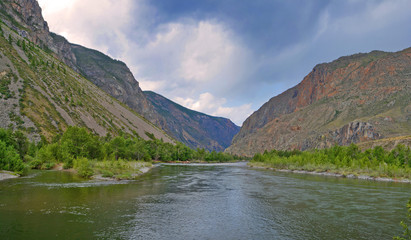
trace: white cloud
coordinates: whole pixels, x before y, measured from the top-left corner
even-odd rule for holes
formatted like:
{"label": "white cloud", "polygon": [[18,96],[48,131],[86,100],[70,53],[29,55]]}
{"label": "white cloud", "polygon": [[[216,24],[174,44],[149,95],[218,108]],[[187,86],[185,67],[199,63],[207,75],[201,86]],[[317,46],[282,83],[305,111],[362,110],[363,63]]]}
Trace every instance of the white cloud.
{"label": "white cloud", "polygon": [[208,92],[200,94],[199,99],[176,97],[174,101],[188,108],[201,112],[206,112],[214,116],[219,116],[229,118],[235,123],[240,126],[241,126],[244,120],[244,116],[249,116],[253,111],[251,108],[251,104],[244,104],[239,106],[229,107],[224,106],[227,102],[225,98],[218,98],[214,96]]}
{"label": "white cloud", "polygon": [[220,24],[212,21],[201,21],[199,22],[169,23],[159,27],[160,30],[152,40],[145,45],[136,45],[132,47],[136,56],[130,59],[133,64],[136,71],[136,75],[152,81],[158,81],[166,79],[179,82],[178,87],[184,86],[188,83],[204,83],[209,86],[215,83],[223,84],[229,81],[237,80],[242,72],[242,64],[246,58],[247,50],[235,42],[235,38],[230,31]]}
{"label": "white cloud", "polygon": [[224,71],[224,70],[230,63],[233,59],[234,54],[238,47],[232,42],[230,34],[220,25],[202,21],[198,25],[191,29],[190,39],[185,43],[181,64],[179,70],[179,76],[187,80],[192,80],[201,82],[213,80],[215,78]]}
{"label": "white cloud", "polygon": [[50,30],[66,37],[71,42],[88,47],[94,48],[106,53],[110,51],[111,46],[121,45],[126,40],[125,31],[127,27],[132,20],[132,14],[130,11],[133,5],[133,0],[65,0],[61,1],[49,0],[39,0],[39,3],[43,10],[44,19],[49,22]]}

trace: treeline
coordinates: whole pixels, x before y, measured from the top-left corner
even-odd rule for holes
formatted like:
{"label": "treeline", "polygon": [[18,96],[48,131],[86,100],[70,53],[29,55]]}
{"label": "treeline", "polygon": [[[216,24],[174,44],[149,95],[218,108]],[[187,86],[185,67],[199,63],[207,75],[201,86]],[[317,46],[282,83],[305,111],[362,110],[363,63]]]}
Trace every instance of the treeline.
{"label": "treeline", "polygon": [[410,148],[403,145],[398,145],[391,151],[385,151],[382,147],[378,146],[372,149],[361,151],[356,145],[352,144],[349,146],[336,146],[326,149],[306,151],[302,152],[297,150],[289,151],[276,151],[278,150],[267,151],[262,154],[257,154],[253,157],[252,164],[262,165],[278,169],[317,171],[329,171],[343,173],[366,174],[372,176],[401,177],[411,178],[411,152]]}
{"label": "treeline", "polygon": [[2,129],[0,127],[0,169],[14,171],[23,174],[29,168],[46,169],[50,169],[57,163],[63,163],[63,168],[73,168],[76,159],[83,159],[102,161],[150,161],[155,160],[167,162],[172,161],[190,161],[194,160],[212,162],[224,162],[238,160],[238,157],[225,153],[212,151],[212,152],[202,149],[193,150],[181,143],[174,144],[166,143],[161,140],[153,138],[149,140],[123,133],[119,136],[113,137],[109,135],[105,137],[100,137],[90,133],[84,128],[70,126],[63,134],[55,137],[50,144],[44,138],[38,143],[30,142],[22,132]]}
{"label": "treeline", "polygon": [[13,171],[23,175],[27,172],[28,168],[26,164],[24,164],[22,156],[29,154],[34,154],[35,150],[37,147],[34,143],[30,144],[25,135],[20,131],[13,132],[12,130],[7,130],[0,128],[0,170]]}

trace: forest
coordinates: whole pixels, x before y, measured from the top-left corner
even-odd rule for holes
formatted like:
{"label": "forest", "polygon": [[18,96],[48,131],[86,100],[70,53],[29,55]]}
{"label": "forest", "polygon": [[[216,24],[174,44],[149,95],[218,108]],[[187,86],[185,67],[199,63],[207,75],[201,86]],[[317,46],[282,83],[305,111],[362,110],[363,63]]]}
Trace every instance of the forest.
{"label": "forest", "polygon": [[[71,126],[62,134],[57,136],[49,143],[43,136],[39,142],[30,141],[21,131],[14,131],[10,129],[4,129],[0,128],[0,170],[13,171],[21,175],[25,175],[29,169],[51,169],[57,164],[62,164],[64,169],[75,168],[79,174],[85,177],[90,177],[93,172],[93,166],[99,166],[103,163],[105,169],[122,168],[127,167],[127,162],[136,161],[142,161],[146,162],[157,161],[167,162],[180,161],[225,162],[237,160],[240,158],[226,153],[199,149],[193,150],[179,142],[175,144],[167,143],[155,138],[151,133],[145,133],[151,140],[145,140],[138,136],[125,133],[121,133],[117,136],[106,135],[105,137],[101,137],[88,132],[85,128]],[[108,173],[105,175],[112,175]]]}

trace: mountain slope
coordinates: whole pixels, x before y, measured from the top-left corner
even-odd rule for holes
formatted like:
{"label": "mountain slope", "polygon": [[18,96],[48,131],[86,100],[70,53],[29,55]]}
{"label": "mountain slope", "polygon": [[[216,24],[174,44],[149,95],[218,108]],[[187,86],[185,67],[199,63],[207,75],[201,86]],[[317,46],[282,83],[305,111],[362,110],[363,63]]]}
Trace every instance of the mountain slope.
{"label": "mountain slope", "polygon": [[210,150],[222,151],[229,146],[234,135],[237,134],[240,128],[228,119],[219,117],[214,117],[188,109],[160,95],[150,91],[143,92],[159,114],[166,119],[166,127],[169,131],[168,133],[191,148],[204,148]]}
{"label": "mountain slope", "polygon": [[47,23],[43,18],[40,7],[36,0],[7,0],[0,2],[1,10],[4,16],[4,20],[9,26],[13,26],[17,32],[25,34],[33,42],[45,50],[50,52],[73,69],[101,88],[106,92],[131,108],[155,124],[160,125],[164,122],[147,100],[141,90],[138,83],[127,66],[123,62],[115,60],[100,52],[70,43],[63,37],[50,32]]}
{"label": "mountain slope", "polygon": [[10,19],[1,12],[0,19],[2,19],[0,37],[0,127],[10,127],[19,129],[28,134],[32,138],[38,138],[40,134],[50,139],[57,134],[62,132],[70,125],[74,125],[86,127],[91,131],[103,136],[109,133],[116,135],[121,131],[136,134],[145,139],[149,139],[148,133],[152,134],[157,138],[162,139],[167,142],[174,142],[168,135],[118,101],[110,96],[49,53],[43,50],[23,36],[21,30],[17,29]]}
{"label": "mountain slope", "polygon": [[411,134],[411,48],[399,52],[391,53],[376,51],[366,54],[358,54],[340,58],[330,63],[319,64],[296,86],[271,99],[245,121],[239,133],[234,137],[232,146],[226,151],[249,155],[269,149],[300,149],[321,148],[337,144],[344,145],[384,138]]}
{"label": "mountain slope", "polygon": [[[41,14],[41,9],[36,0],[8,0],[0,2],[4,15],[8,17],[7,21],[16,28],[17,32],[24,32],[31,41],[53,54],[62,61],[116,99],[125,104],[133,110],[143,116],[151,122],[160,127],[175,138],[187,144],[191,147],[203,147],[212,150],[223,150],[231,142],[231,138],[234,128],[231,124],[226,124],[228,129],[223,130],[224,123],[220,120],[214,123],[193,123],[187,124],[187,121],[179,122],[175,118],[169,119],[161,112],[156,112],[159,108],[154,106],[146,97],[140,88],[138,83],[125,63],[111,58],[103,53],[74,44],[70,43],[63,37],[50,32],[47,23],[43,18]],[[218,129],[222,131],[222,135],[213,132],[205,135],[197,132],[201,127],[200,132],[205,133],[204,130],[212,128],[213,125],[219,125]],[[183,119],[174,112],[172,115],[180,119]]]}

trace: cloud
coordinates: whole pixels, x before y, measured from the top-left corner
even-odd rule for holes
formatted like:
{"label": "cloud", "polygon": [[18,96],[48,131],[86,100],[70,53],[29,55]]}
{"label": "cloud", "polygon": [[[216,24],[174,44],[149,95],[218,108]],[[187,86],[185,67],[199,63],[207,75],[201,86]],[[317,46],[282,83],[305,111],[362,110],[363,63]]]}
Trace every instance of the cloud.
{"label": "cloud", "polygon": [[85,46],[95,48],[105,53],[114,53],[118,48],[126,39],[127,28],[132,20],[132,14],[130,11],[133,5],[133,0],[86,0],[65,0],[61,1],[43,0],[39,0],[39,4],[42,7],[45,20],[49,22],[50,30],[63,35],[71,42]]}
{"label": "cloud", "polygon": [[191,30],[190,39],[188,39],[184,47],[184,51],[182,57],[182,61],[180,65],[179,72],[180,77],[190,81],[199,81],[197,82],[211,81],[224,71],[231,62],[236,46],[231,41],[229,34],[222,26],[208,22],[201,21]]}
{"label": "cloud", "polygon": [[244,116],[249,116],[253,112],[251,108],[251,104],[244,104],[240,106],[228,107],[224,106],[227,102],[225,98],[217,98],[208,92],[200,94],[199,99],[186,98],[178,97],[174,98],[174,101],[190,109],[195,110],[201,112],[207,112],[214,116],[218,116],[230,118],[233,122],[240,126],[241,126],[244,120]]}
{"label": "cloud", "polygon": [[[240,44],[236,35],[221,22],[215,19],[199,20],[190,18],[180,19],[174,22],[154,23],[157,14],[156,10],[144,1],[118,0],[89,0],[85,1],[75,0],[54,1],[48,0],[40,0],[46,20],[50,22],[50,30],[64,35],[69,41],[99,50],[115,58],[122,60],[128,64],[143,90],[152,90],[172,99],[197,99],[196,103],[190,104],[186,102],[184,106],[209,114],[227,117],[239,124],[247,117],[251,107],[251,104],[236,104],[240,107],[225,107],[226,102],[227,88],[235,90],[237,85],[249,74],[245,72],[249,59],[249,50]],[[204,94],[205,91],[211,95]]]}
{"label": "cloud", "polygon": [[273,1],[269,0],[239,1],[228,0],[218,1],[185,1],[182,5],[180,0],[39,0],[51,30],[64,35],[69,41],[99,50],[127,63],[142,88],[146,90],[153,90],[171,99],[178,100],[182,105],[210,114],[228,117],[239,125],[249,114],[267,100],[300,82],[316,64],[333,60],[341,56],[374,50],[395,51],[409,47],[411,15],[407,12],[411,9],[411,2],[407,0],[345,1]]}
{"label": "cloud", "polygon": [[220,23],[210,21],[171,23],[157,27],[160,29],[153,40],[143,45],[137,45],[133,46],[134,52],[137,57],[132,57],[130,61],[138,76],[153,81],[162,81],[166,79],[169,81],[177,82],[179,87],[189,84],[192,87],[198,84],[204,86],[210,86],[217,83],[222,84],[227,83],[238,77],[242,71],[244,62],[241,57],[245,58],[247,50],[237,43],[234,35]]}

